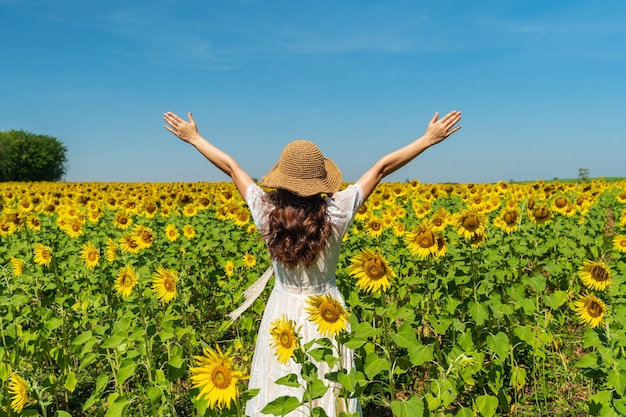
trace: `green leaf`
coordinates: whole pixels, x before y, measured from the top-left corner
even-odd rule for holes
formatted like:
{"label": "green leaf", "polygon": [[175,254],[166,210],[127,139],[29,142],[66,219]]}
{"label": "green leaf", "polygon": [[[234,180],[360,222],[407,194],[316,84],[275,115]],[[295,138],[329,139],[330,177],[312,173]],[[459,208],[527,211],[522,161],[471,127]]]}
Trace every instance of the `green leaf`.
{"label": "green leaf", "polygon": [[73,371],[69,371],[67,375],[63,387],[70,392],[74,392],[77,383],[77,379],[76,375]]}
{"label": "green leaf", "polygon": [[111,336],[102,343],[101,347],[103,348],[110,349],[114,349],[126,342],[128,334],[124,332],[117,332]]}
{"label": "green leaf", "polygon": [[367,357],[365,362],[364,371],[368,378],[372,379],[381,372],[390,370],[391,366],[390,362],[385,358],[380,357],[374,353],[370,353]]}
{"label": "green leaf", "polygon": [[298,381],[298,377],[296,374],[292,373],[282,377],[276,380],[275,383],[279,385],[282,385],[290,387],[300,387],[301,385],[302,384]]}
{"label": "green leaf", "polygon": [[433,360],[433,356],[434,346],[432,345],[422,345],[420,344],[408,349],[409,356],[411,363],[415,366],[419,366],[425,363]]}
{"label": "green leaf", "polygon": [[608,384],[614,388],[617,394],[623,396],[625,391],[626,383],[626,371],[613,368],[609,371],[607,379]]}
{"label": "green leaf", "polygon": [[59,410],[55,412],[54,417],[72,417],[72,415],[65,411]]}
{"label": "green leaf", "polygon": [[591,352],[586,354],[577,362],[575,366],[579,368],[586,368],[597,369],[598,367],[598,356],[595,352]]}
{"label": "green leaf", "polygon": [[508,356],[510,348],[509,340],[507,335],[503,332],[499,332],[495,335],[487,335],[487,344],[490,349],[495,353],[502,362],[505,361]]}
{"label": "green leaf", "polygon": [[329,388],[330,387],[326,385],[322,379],[317,379],[313,381],[311,388],[312,398],[315,399],[323,397],[325,395]]}
{"label": "green leaf", "polygon": [[117,384],[121,385],[134,374],[135,370],[137,366],[136,362],[132,360],[125,360],[120,367],[117,374]]}
{"label": "green leaf", "polygon": [[476,409],[480,412],[482,416],[486,417],[490,417],[494,416],[499,402],[498,401],[497,397],[489,395],[481,395],[476,398],[476,404],[475,402]]}
{"label": "green leaf", "polygon": [[124,397],[117,397],[114,402],[110,404],[104,417],[122,417],[124,414],[125,407],[129,404],[129,400]]}
{"label": "green leaf", "polygon": [[544,301],[549,307],[553,309],[557,309],[563,305],[567,301],[568,297],[568,293],[565,291],[556,290],[551,294],[543,296]]}
{"label": "green leaf", "polygon": [[422,417],[424,413],[424,405],[422,399],[416,396],[412,396],[409,400],[405,401],[400,401],[396,400],[392,401],[391,405],[391,409],[394,417]]}
{"label": "green leaf", "polygon": [[284,416],[299,407],[302,403],[296,397],[290,396],[281,396],[266,405],[261,412],[265,414],[270,414],[276,416]]}
{"label": "green leaf", "polygon": [[414,328],[410,323],[403,323],[399,328],[397,333],[390,333],[389,335],[394,342],[401,348],[409,349],[413,347],[419,343],[416,336]]}
{"label": "green leaf", "polygon": [[485,305],[479,302],[470,301],[468,304],[468,309],[469,313],[474,321],[475,321],[478,326],[483,325],[485,321],[489,318],[489,311]]}

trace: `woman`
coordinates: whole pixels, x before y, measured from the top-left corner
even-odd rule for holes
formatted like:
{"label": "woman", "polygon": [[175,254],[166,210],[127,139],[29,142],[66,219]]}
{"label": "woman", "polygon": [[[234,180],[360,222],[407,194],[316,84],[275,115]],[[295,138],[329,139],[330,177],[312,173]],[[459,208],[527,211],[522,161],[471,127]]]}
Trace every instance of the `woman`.
{"label": "woman", "polygon": [[[350,225],[356,212],[382,179],[411,161],[429,147],[440,142],[462,127],[456,124],[461,120],[461,112],[453,111],[441,118],[435,113],[423,136],[407,145],[382,157],[353,184],[339,192],[342,181],[341,172],[332,161],[324,157],[319,149],[311,142],[300,140],[292,142],[285,147],[278,162],[262,180],[261,185],[276,191],[268,192],[259,187],[233,158],[202,137],[190,111],[187,121],[170,112],[164,114],[166,129],[197,149],[214,165],[230,177],[250,208],[255,224],[266,241],[276,279],[261,321],[250,374],[249,388],[259,388],[259,394],[247,403],[246,416],[259,416],[267,403],[281,396],[288,395],[303,397],[300,389],[273,384],[278,378],[292,373],[299,374],[299,365],[292,360],[283,363],[270,346],[270,334],[272,323],[281,318],[293,321],[303,344],[311,340],[324,337],[315,324],[307,319],[307,303],[311,296],[330,296],[344,305],[335,281],[335,272],[343,237]],[[353,413],[360,410],[358,399],[352,399],[346,403],[337,399],[335,388],[330,388],[324,397],[315,401],[314,406],[321,406],[330,417],[337,416],[342,410]],[[345,350],[342,355],[344,359],[343,367],[348,370],[353,366],[351,351]],[[324,364],[319,364],[320,377],[331,370]],[[300,409],[288,415],[303,415]]]}

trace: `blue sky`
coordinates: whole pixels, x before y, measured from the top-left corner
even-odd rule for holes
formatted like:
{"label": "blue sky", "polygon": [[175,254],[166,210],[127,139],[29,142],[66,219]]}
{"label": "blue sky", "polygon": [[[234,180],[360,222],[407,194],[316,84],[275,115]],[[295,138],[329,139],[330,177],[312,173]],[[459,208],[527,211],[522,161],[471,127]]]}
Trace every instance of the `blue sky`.
{"label": "blue sky", "polygon": [[386,180],[418,179],[423,182],[486,182],[577,177],[579,168],[587,168],[592,176],[626,176],[626,4],[623,0],[487,1],[255,1],[161,1],[0,0],[0,92],[0,131],[18,129],[56,137],[68,147],[67,181],[222,181],[228,179],[189,146],[163,129],[162,112],[193,113],[203,136],[233,155],[253,177],[260,178],[276,161],[284,145],[295,138],[312,140],[341,167],[346,181],[354,181],[381,156],[420,136],[433,112],[463,111],[462,129],[445,142],[429,150]]}

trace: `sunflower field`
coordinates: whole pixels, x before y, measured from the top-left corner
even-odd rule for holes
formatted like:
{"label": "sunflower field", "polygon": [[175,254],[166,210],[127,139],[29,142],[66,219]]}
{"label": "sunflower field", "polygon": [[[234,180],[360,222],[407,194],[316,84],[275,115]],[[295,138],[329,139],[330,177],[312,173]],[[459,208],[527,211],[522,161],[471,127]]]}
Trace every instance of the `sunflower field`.
{"label": "sunflower field", "polygon": [[[329,338],[299,347],[296,332],[288,321],[277,321],[271,335],[257,341],[257,328],[272,281],[254,303],[234,322],[228,315],[245,301],[243,293],[269,266],[268,254],[245,204],[231,183],[0,183],[0,416],[195,416],[242,415],[245,401],[255,394],[246,385],[255,343],[272,343],[281,361],[294,360],[302,364],[302,375],[275,382],[287,385],[306,381],[306,398],[283,398],[268,405],[267,413],[280,416],[323,394],[327,388],[309,371],[322,361],[334,365],[338,344],[354,350],[355,367],[330,374],[345,397],[360,397],[365,416],[626,416],[626,180],[585,182],[553,182],[474,184],[383,183],[360,209],[345,240],[336,278],[346,302],[345,309],[331,300],[313,300],[312,310],[326,302],[334,316],[318,315],[316,321],[327,324]],[[324,411],[310,407],[311,415],[324,416]]]}

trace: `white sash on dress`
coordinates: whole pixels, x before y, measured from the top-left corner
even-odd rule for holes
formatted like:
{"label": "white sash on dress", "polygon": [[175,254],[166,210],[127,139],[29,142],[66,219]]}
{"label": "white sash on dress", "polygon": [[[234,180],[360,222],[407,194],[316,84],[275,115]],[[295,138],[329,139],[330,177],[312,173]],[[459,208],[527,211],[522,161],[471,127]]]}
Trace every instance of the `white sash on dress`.
{"label": "white sash on dress", "polygon": [[247,310],[259,296],[260,296],[274,272],[271,265],[259,278],[244,291],[243,295],[245,299],[243,303],[239,307],[233,311],[228,315],[232,321],[237,320],[243,312]]}

